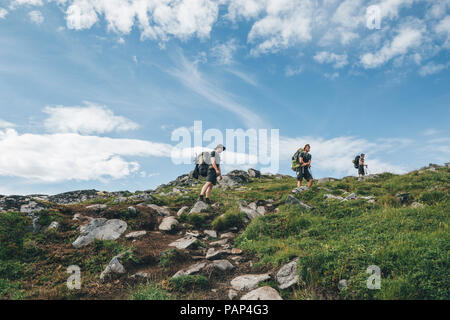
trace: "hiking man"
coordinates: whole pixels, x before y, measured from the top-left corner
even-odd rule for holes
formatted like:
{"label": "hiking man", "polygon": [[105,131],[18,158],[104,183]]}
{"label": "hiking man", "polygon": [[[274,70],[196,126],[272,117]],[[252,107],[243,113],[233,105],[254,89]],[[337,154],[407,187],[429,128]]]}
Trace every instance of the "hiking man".
{"label": "hiking man", "polygon": [[310,172],[311,162],[312,155],[309,153],[310,149],[311,148],[309,144],[306,144],[302,152],[299,154],[298,159],[299,157],[298,162],[300,166],[297,171],[298,188],[300,188],[302,183],[303,178],[308,181],[308,188],[311,188],[313,182],[313,178]]}
{"label": "hiking man", "polygon": [[205,202],[211,205],[210,196],[213,186],[217,184],[217,178],[222,179],[222,175],[220,167],[220,154],[227,149],[220,143],[210,155],[211,161],[210,167],[209,165],[206,180],[207,181],[203,187],[200,194],[199,201],[204,201],[204,196],[206,193],[206,198]]}
{"label": "hiking man", "polygon": [[369,167],[365,164],[365,154],[361,154],[360,159],[359,157],[358,168],[358,172],[359,178],[361,178],[365,176],[365,167]]}

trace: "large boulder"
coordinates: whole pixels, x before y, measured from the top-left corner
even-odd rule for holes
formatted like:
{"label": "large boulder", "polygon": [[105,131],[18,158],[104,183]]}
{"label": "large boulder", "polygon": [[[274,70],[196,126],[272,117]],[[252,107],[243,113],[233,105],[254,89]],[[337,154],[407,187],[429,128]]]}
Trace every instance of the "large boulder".
{"label": "large boulder", "polygon": [[38,232],[41,228],[42,227],[39,223],[40,216],[40,212],[46,209],[47,208],[43,205],[34,201],[31,201],[27,203],[20,206],[20,211],[21,213],[25,213],[30,219],[32,223],[32,228],[33,232]]}
{"label": "large boulder", "polygon": [[93,220],[87,224],[80,227],[80,236],[71,244],[76,248],[80,248],[86,246],[90,244],[95,240],[116,240],[126,231],[127,227],[127,223],[121,220],[116,219],[108,220],[104,218],[93,219]]}
{"label": "large boulder", "polygon": [[277,291],[271,287],[267,286],[266,286],[254,290],[248,293],[241,298],[241,300],[262,300],[266,301],[273,300],[283,300]]}
{"label": "large boulder", "polygon": [[249,220],[252,220],[260,216],[263,216],[265,212],[263,213],[264,212],[260,209],[259,211],[257,205],[254,203],[253,203],[249,205],[244,201],[243,200],[238,202],[239,208],[240,211],[246,214]]}
{"label": "large boulder", "polygon": [[168,208],[159,206],[155,204],[148,204],[146,206],[154,210],[161,216],[170,216],[171,214]]}
{"label": "large boulder", "polygon": [[246,291],[256,289],[259,283],[270,279],[271,278],[269,274],[263,274],[257,275],[247,274],[249,275],[244,275],[234,278],[231,282],[231,284],[232,288],[238,291]]}
{"label": "large boulder", "polygon": [[249,175],[247,172],[239,170],[230,171],[227,175],[223,176],[223,179],[219,181],[219,185],[223,187],[232,187],[241,186],[249,181]]}
{"label": "large boulder", "polygon": [[299,279],[299,276],[297,272],[298,258],[293,261],[283,266],[278,272],[276,276],[276,278],[278,285],[280,289],[286,289],[292,286],[297,284]]}

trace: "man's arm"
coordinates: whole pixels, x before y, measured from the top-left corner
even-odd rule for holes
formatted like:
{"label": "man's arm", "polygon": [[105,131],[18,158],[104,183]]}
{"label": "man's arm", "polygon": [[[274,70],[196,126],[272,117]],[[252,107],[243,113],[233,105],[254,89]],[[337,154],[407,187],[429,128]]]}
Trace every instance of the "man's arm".
{"label": "man's arm", "polygon": [[304,162],[303,157],[300,157],[300,163],[302,167],[307,166],[309,166],[311,162],[311,160],[310,160],[306,163]]}
{"label": "man's arm", "polygon": [[221,176],[221,172],[218,168],[216,162],[215,157],[212,157],[211,159],[211,163],[213,167],[217,174],[217,175]]}

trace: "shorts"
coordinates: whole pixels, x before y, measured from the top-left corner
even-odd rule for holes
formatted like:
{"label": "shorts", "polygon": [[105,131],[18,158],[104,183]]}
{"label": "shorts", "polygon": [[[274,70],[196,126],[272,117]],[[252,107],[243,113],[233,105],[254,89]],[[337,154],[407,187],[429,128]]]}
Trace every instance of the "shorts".
{"label": "shorts", "polygon": [[206,179],[206,181],[212,183],[214,185],[218,184],[217,183],[217,178],[218,176],[214,168],[209,168],[208,171]]}
{"label": "shorts", "polygon": [[365,170],[364,166],[360,166],[358,169],[358,174],[363,175],[365,175]]}
{"label": "shorts", "polygon": [[297,180],[302,182],[303,178],[308,181],[312,180],[313,178],[311,174],[309,169],[304,167],[297,171]]}
{"label": "shorts", "polygon": [[366,175],[365,174],[364,166],[359,166],[358,170],[358,174],[362,175]]}

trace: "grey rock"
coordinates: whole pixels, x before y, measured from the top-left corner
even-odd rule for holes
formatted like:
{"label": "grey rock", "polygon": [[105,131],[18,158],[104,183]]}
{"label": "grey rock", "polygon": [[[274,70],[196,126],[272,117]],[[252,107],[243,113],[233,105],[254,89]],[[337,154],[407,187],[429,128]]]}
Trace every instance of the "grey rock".
{"label": "grey rock", "polygon": [[58,204],[74,204],[91,200],[105,198],[106,193],[102,193],[96,190],[81,190],[77,191],[73,191],[47,197],[49,201]]}
{"label": "grey rock", "polygon": [[210,247],[211,246],[215,247],[222,246],[228,243],[229,239],[227,238],[224,239],[216,241],[210,243]]}
{"label": "grey rock", "polygon": [[271,287],[267,286],[266,286],[254,290],[248,293],[241,298],[241,300],[262,300],[266,301],[275,300],[283,300],[277,291]]}
{"label": "grey rock", "polygon": [[250,177],[255,178],[260,178],[261,176],[261,172],[255,169],[251,168],[249,170],[248,168],[248,173]]}
{"label": "grey rock", "polygon": [[93,205],[87,206],[86,209],[94,211],[99,211],[103,210],[107,208],[107,205],[103,204],[95,204]]}
{"label": "grey rock", "polygon": [[[247,215],[248,220],[252,220],[262,215],[261,213],[257,211],[257,207],[255,203],[253,203],[249,205],[244,201],[240,201],[238,202],[239,206],[239,210]],[[252,207],[249,206],[251,205]]]}
{"label": "grey rock", "polygon": [[204,263],[198,263],[191,266],[189,268],[178,271],[172,278],[176,278],[181,276],[197,274],[201,272],[206,266],[207,264],[203,262]]}
{"label": "grey rock", "polygon": [[189,214],[191,214],[200,213],[205,211],[209,209],[209,205],[202,201],[198,201],[190,211]]}
{"label": "grey rock", "polygon": [[135,239],[146,235],[147,233],[147,231],[134,231],[136,232],[132,232],[126,235],[125,234],[125,238],[130,239]]}
{"label": "grey rock", "polygon": [[122,258],[125,253],[123,253],[119,255],[114,257],[110,262],[103,272],[101,274],[99,279],[103,280],[108,276],[112,274],[124,274],[126,271],[124,267],[120,262],[120,258]]}
{"label": "grey rock", "polygon": [[164,216],[170,216],[171,214],[168,208],[159,206],[154,204],[149,204],[146,206],[156,211],[159,215]]}
{"label": "grey rock", "polygon": [[331,194],[325,194],[324,197],[328,199],[327,200],[331,199],[334,200],[340,200],[340,201],[344,200],[344,198],[340,196],[336,196]]}
{"label": "grey rock", "polygon": [[235,267],[227,260],[216,260],[209,265],[209,268],[213,270],[217,270],[223,272],[225,272],[233,270]]}
{"label": "grey rock", "polygon": [[220,238],[223,239],[228,238],[232,238],[236,237],[235,233],[231,232],[226,232],[228,233],[221,234]]}
{"label": "grey rock", "polygon": [[135,207],[131,206],[127,208],[129,214],[130,213],[132,215],[136,215],[137,213],[137,211]]}
{"label": "grey rock", "polygon": [[121,220],[116,219],[108,220],[104,218],[100,218],[98,219],[94,219],[86,225],[81,226],[80,231],[80,236],[71,244],[76,248],[80,248],[88,245],[95,240],[116,240],[126,231],[127,227],[127,223]]}
{"label": "grey rock", "polygon": [[349,201],[351,200],[355,200],[359,197],[354,193],[349,194],[351,195],[346,196],[345,200]]}
{"label": "grey rock", "polygon": [[52,230],[56,230],[54,231],[58,230],[58,229],[60,225],[58,222],[54,221],[47,227],[46,231],[47,230],[48,231]]}
{"label": "grey rock", "polygon": [[175,217],[171,216],[164,218],[162,222],[159,226],[159,230],[162,231],[171,231],[174,227],[178,225],[179,222],[177,221]]}
{"label": "grey rock", "polygon": [[191,248],[197,241],[198,240],[194,237],[189,236],[177,240],[168,245],[172,247],[175,247],[181,250]]}
{"label": "grey rock", "polygon": [[204,233],[210,237],[213,238],[217,238],[217,232],[214,230],[204,230]]}
{"label": "grey rock", "polygon": [[231,288],[228,292],[228,298],[231,300],[237,300],[235,299],[239,296],[238,295],[237,291],[236,291],[232,289]]}
{"label": "grey rock", "polygon": [[341,291],[348,288],[348,281],[345,279],[343,279],[339,281],[338,285],[338,289]]}
{"label": "grey rock", "polygon": [[289,195],[286,200],[286,204],[291,205],[296,205],[307,210],[310,210],[314,208],[304,203],[298,199],[294,197],[291,195]]}
{"label": "grey rock", "polygon": [[229,254],[231,252],[229,252],[225,250],[216,250],[213,248],[209,248],[206,254],[206,257],[204,257],[208,260],[218,260],[222,258],[224,256]]}
{"label": "grey rock", "polygon": [[183,214],[187,212],[188,209],[189,211],[189,207],[185,206],[183,207],[177,212],[177,216],[179,217]]}
{"label": "grey rock", "polygon": [[149,279],[151,275],[149,273],[143,272],[139,272],[131,276],[130,277],[130,278],[135,279]]}
{"label": "grey rock", "polygon": [[268,274],[262,274],[258,275],[246,274],[248,275],[244,275],[234,278],[231,282],[231,284],[232,288],[238,291],[246,291],[256,289],[259,283],[270,279],[270,275]]}
{"label": "grey rock", "polygon": [[297,284],[299,279],[299,275],[297,273],[298,258],[283,266],[278,272],[276,276],[276,278],[278,285],[280,289],[286,289],[292,286]]}

